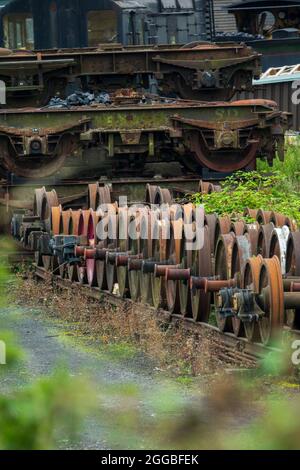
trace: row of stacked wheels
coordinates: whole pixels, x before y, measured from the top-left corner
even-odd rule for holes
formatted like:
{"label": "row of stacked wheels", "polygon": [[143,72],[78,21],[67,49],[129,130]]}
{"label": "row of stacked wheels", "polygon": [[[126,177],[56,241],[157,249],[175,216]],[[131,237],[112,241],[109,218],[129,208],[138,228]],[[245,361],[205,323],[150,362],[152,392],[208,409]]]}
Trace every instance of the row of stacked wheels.
{"label": "row of stacked wheels", "polygon": [[[17,228],[14,220],[13,230],[15,237],[19,233],[23,243],[36,251],[36,264],[57,276],[129,299],[199,322],[210,323],[216,322],[221,332],[231,332],[237,337],[245,337],[251,342],[270,344],[283,329],[300,330],[300,233],[292,220],[281,214],[260,210],[246,209],[243,215],[223,216],[205,213],[205,209],[191,204],[178,205],[173,202],[170,191],[156,186],[147,185],[144,205],[135,206],[120,206],[112,201],[109,187],[93,184],[88,187],[87,208],[63,209],[54,190],[48,193],[44,188],[35,192],[34,217],[23,217]],[[202,182],[202,190],[209,191]]]}

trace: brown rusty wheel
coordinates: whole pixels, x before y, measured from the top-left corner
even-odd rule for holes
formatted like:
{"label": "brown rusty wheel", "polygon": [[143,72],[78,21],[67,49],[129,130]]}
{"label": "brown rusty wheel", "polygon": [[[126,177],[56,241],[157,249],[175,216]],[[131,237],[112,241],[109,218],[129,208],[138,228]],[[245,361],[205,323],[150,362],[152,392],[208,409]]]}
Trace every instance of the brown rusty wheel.
{"label": "brown rusty wheel", "polygon": [[[183,219],[184,224],[183,237],[181,245],[181,254],[180,256],[182,269],[190,269],[192,263],[193,247],[196,241],[195,234],[195,222],[194,218],[195,212],[195,208],[193,204],[188,204],[183,206],[184,220]],[[184,279],[179,281],[179,286],[180,308],[181,314],[186,317],[192,317],[191,292],[189,279]]]}
{"label": "brown rusty wheel", "polygon": [[270,259],[265,259],[261,267],[259,281],[259,296],[262,310],[264,310],[264,316],[259,321],[259,327],[262,343],[267,346],[272,341],[278,338],[279,333],[283,326],[284,322],[284,295],[280,262],[277,257]]}
{"label": "brown rusty wheel", "polygon": [[162,188],[159,186],[158,186],[155,193],[154,200],[154,204],[157,205],[161,206],[163,204],[171,204],[172,200],[172,197],[170,192],[168,189]]}
{"label": "brown rusty wheel", "polygon": [[[119,244],[118,242],[120,253],[123,254],[127,254],[129,250],[128,239],[129,218],[128,207],[123,207],[118,209],[118,214]],[[128,263],[124,264],[120,263],[117,263],[116,273],[117,277],[117,281],[119,290],[119,295],[123,298],[129,295],[128,267]]]}
{"label": "brown rusty wheel", "polygon": [[[118,226],[117,207],[113,204],[108,205],[107,220],[107,231],[108,229],[107,246],[108,249],[105,267],[105,272],[108,292],[113,292],[116,282],[117,284],[116,267],[115,260],[112,259],[116,254],[118,250]],[[111,256],[108,255],[111,254]]]}
{"label": "brown rusty wheel", "polygon": [[[260,270],[264,259],[260,256],[250,258],[247,262],[244,270],[243,275],[242,285],[243,289],[248,289],[254,293],[258,295],[259,287],[259,282]],[[258,323],[259,322],[253,321],[251,322],[245,322],[244,326],[246,337],[249,342],[260,342],[261,338]]]}
{"label": "brown rusty wheel", "polygon": [[258,235],[257,246],[257,251],[256,249],[257,254],[262,256],[263,258],[267,258],[269,254],[270,246],[271,239],[274,228],[274,225],[271,223],[266,225],[262,225],[259,231]]}
{"label": "brown rusty wheel", "polygon": [[[180,218],[171,222],[170,231],[170,239],[167,240],[166,257],[173,265],[179,265],[181,262],[181,248],[183,228],[183,220]],[[180,314],[179,283],[180,282],[171,280],[166,280],[166,297],[167,301],[168,311],[173,314]]]}
{"label": "brown rusty wheel", "polygon": [[205,225],[207,226],[209,230],[209,234],[210,244],[211,254],[214,255],[215,251],[215,239],[216,227],[218,218],[216,214],[206,214],[205,217]]}
{"label": "brown rusty wheel", "polygon": [[88,223],[87,240],[87,245],[90,249],[85,250],[85,256],[84,254],[86,271],[87,282],[90,287],[94,287],[97,286],[96,264],[95,255],[95,248],[97,244],[97,227],[99,219],[98,212],[91,210],[89,219]]}
{"label": "brown rusty wheel", "polygon": [[244,210],[243,216],[255,220],[257,219],[258,210],[257,209],[253,209],[247,208]]}
{"label": "brown rusty wheel", "polygon": [[271,214],[270,221],[271,222],[273,223],[275,227],[279,228],[284,226],[288,222],[288,218],[284,215],[273,211]]}
{"label": "brown rusty wheel", "polygon": [[[259,145],[260,144],[256,141],[250,144],[244,149],[235,149],[230,146],[232,148],[221,148],[217,150],[213,150],[209,149],[204,140],[200,131],[194,131],[190,136],[190,144],[197,163],[202,167],[218,172],[226,172],[230,173],[239,170],[244,169],[250,166],[255,168],[257,150]],[[223,136],[224,140],[233,138],[230,128],[228,131],[224,131]]]}
{"label": "brown rusty wheel", "polygon": [[[228,280],[232,278],[231,274],[232,254],[233,246],[235,238],[234,233],[228,233],[230,234],[221,235],[217,244],[215,256],[215,276],[218,276],[220,280]],[[220,315],[216,307],[217,305],[217,295],[215,295],[215,301],[216,317],[218,325],[220,331],[225,332],[232,331],[232,323],[231,318],[225,318]]]}
{"label": "brown rusty wheel", "polygon": [[246,224],[244,232],[244,235],[248,234],[251,245],[253,256],[256,256],[257,254],[258,239],[259,233],[259,229],[260,227],[258,223],[256,222],[252,224]]}
{"label": "brown rusty wheel", "polygon": [[95,211],[98,208],[97,201],[99,187],[99,183],[88,184],[88,208],[89,208]]}
{"label": "brown rusty wheel", "polygon": [[214,238],[214,252],[216,248],[216,246],[221,235],[229,234],[231,230],[231,220],[229,216],[222,216],[224,217],[219,216],[217,219],[216,224]]}
{"label": "brown rusty wheel", "polygon": [[200,179],[199,186],[199,192],[204,195],[207,194],[211,194],[214,192],[220,192],[221,188],[220,186],[216,185],[213,184],[213,183],[201,180]]}
{"label": "brown rusty wheel", "polygon": [[[167,261],[167,241],[165,236],[164,236],[166,228],[165,221],[160,219],[159,214],[157,219],[155,215],[153,218],[152,233],[152,260],[158,262],[163,262]],[[153,304],[156,309],[162,308],[165,309],[167,308],[166,292],[166,285],[164,277],[156,277],[154,272],[151,275],[151,280],[152,298]]]}
{"label": "brown rusty wheel", "polygon": [[[237,236],[234,241],[232,252],[231,270],[231,274],[232,278],[236,279],[237,287],[241,288],[242,284],[242,272],[243,272],[248,259],[253,256],[251,244],[248,234],[241,236]],[[231,318],[232,320],[233,331],[236,337],[244,337],[245,335],[244,325],[240,319],[235,316]]]}
{"label": "brown rusty wheel", "polygon": [[58,207],[52,207],[51,212],[51,232],[53,236],[56,236],[62,234],[62,228],[61,224],[62,218],[62,207],[60,206],[56,206]]}
{"label": "brown rusty wheel", "polygon": [[234,233],[237,236],[241,236],[244,234],[246,225],[244,221],[242,220],[238,220],[236,221],[231,223],[231,226],[230,231]]}
{"label": "brown rusty wheel", "polygon": [[[152,236],[151,238],[152,230],[152,218],[151,216],[152,212],[147,208],[145,208],[141,216],[141,227],[140,248],[140,252],[143,260],[147,260],[152,259]],[[145,272],[141,269],[138,273],[141,290],[141,302],[144,304],[153,305],[151,283],[151,274]]]}
{"label": "brown rusty wheel", "polygon": [[[88,229],[89,221],[92,209],[88,210],[82,210],[79,221],[79,229],[80,233],[85,240],[86,247],[87,246],[89,246],[88,239]],[[82,284],[86,284],[87,282],[87,276],[85,263],[82,260],[76,267],[78,281]]]}
{"label": "brown rusty wheel", "polygon": [[[131,256],[136,256],[140,255],[140,214],[139,210],[134,213],[131,212],[129,215],[129,222],[131,227],[130,234],[128,241],[128,250]],[[141,297],[140,283],[140,279],[139,272],[134,269],[129,269],[128,278],[130,297],[134,302],[140,301]]]}
{"label": "brown rusty wheel", "polygon": [[287,244],[290,233],[289,227],[285,226],[281,228],[274,228],[271,238],[270,243],[269,249],[268,258],[272,258],[273,256],[277,256],[280,262],[283,276],[286,272],[286,258]]}
{"label": "brown rusty wheel", "polygon": [[[200,249],[193,252],[192,265],[191,271],[195,276],[204,278],[212,276],[212,266],[210,240],[210,234],[208,226],[205,226],[203,236],[203,245]],[[208,323],[210,314],[211,298],[211,293],[206,293],[204,289],[191,289],[191,302],[193,318],[196,322],[201,322]]]}
{"label": "brown rusty wheel", "polygon": [[[83,223],[82,210],[80,209],[76,211],[72,211],[71,216],[69,227],[70,227],[70,235],[79,236],[81,236],[83,232]],[[77,265],[73,263],[74,264],[68,264],[67,267],[67,271],[68,277],[71,282],[78,282],[78,280]]]}
{"label": "brown rusty wheel", "polygon": [[42,221],[43,221],[47,232],[50,233],[51,229],[51,222],[52,208],[54,207],[58,207],[59,203],[57,194],[55,190],[53,190],[49,192],[45,192],[42,197],[41,214],[40,216]]}
{"label": "brown rusty wheel", "polygon": [[[61,220],[62,234],[65,235],[69,235],[72,228],[71,225],[72,211],[70,208],[69,210],[63,211],[62,210],[61,216]],[[68,273],[68,269],[66,264],[62,263],[60,263],[58,268],[59,274],[62,278],[66,277]]]}
{"label": "brown rusty wheel", "polygon": [[300,232],[291,232],[287,243],[286,264],[286,273],[290,276],[300,277]]}
{"label": "brown rusty wheel", "polygon": [[272,213],[271,211],[265,211],[261,209],[259,209],[257,213],[256,219],[259,224],[262,225],[266,225],[271,223],[271,219]]}
{"label": "brown rusty wheel", "polygon": [[42,213],[42,204],[44,197],[46,194],[46,188],[44,187],[35,190],[34,195],[33,211],[35,216],[41,217]]}
{"label": "brown rusty wheel", "polygon": [[[300,231],[296,232],[291,232],[287,244],[286,261],[286,265],[285,269],[287,274],[287,276],[300,277]],[[287,321],[287,325],[293,329],[300,330],[300,312],[299,308],[294,310],[287,310],[286,313]]]}
{"label": "brown rusty wheel", "polygon": [[155,201],[155,196],[158,186],[147,184],[146,188],[145,201],[146,203],[150,205],[154,205]]}

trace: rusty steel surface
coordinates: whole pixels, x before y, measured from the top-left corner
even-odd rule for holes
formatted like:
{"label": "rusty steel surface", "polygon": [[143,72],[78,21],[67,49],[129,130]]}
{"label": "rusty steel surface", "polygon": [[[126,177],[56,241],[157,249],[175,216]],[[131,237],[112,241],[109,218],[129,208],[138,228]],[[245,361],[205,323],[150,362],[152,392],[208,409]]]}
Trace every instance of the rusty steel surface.
{"label": "rusty steel surface", "polygon": [[264,260],[261,267],[259,281],[259,295],[264,296],[264,290],[265,288],[269,289],[267,305],[267,310],[264,316],[259,321],[259,326],[261,338],[264,344],[268,344],[272,338],[276,338],[284,323],[284,297],[282,281],[281,267],[278,258],[274,256],[274,258]]}
{"label": "rusty steel surface", "polygon": [[[0,166],[4,169],[26,178],[49,176],[68,166],[68,161],[80,152],[85,159],[101,157],[96,165],[99,177],[102,176],[101,165],[106,162],[109,166],[118,165],[121,157],[127,162],[134,156],[137,166],[134,171],[142,170],[148,158],[149,162],[158,158],[164,163],[163,150],[172,153],[174,161],[180,162],[195,173],[204,168],[219,172],[231,172],[235,170],[250,167],[255,168],[257,158],[264,156],[271,162],[275,155],[276,148],[281,145],[288,121],[288,117],[276,109],[274,103],[266,100],[253,100],[229,103],[207,103],[192,101],[177,100],[167,103],[156,99],[150,104],[145,104],[118,106],[114,105],[106,106],[102,105],[65,109],[38,109],[4,110],[0,111],[0,147],[1,151]],[[95,176],[95,164],[86,163],[84,171],[87,172],[91,164],[91,172]],[[122,171],[130,172],[128,167],[123,165]],[[272,135],[276,127],[276,136]]]}
{"label": "rusty steel surface", "polygon": [[[106,47],[102,49],[69,49],[31,52],[16,52],[10,51],[0,56],[0,72],[7,86],[9,107],[22,106],[22,103],[40,103],[44,105],[51,89],[53,96],[58,92],[63,96],[68,80],[81,80],[82,85],[86,79],[95,90],[111,89],[111,77],[118,77],[120,83],[135,86],[142,77],[142,83],[147,83],[150,77],[156,79],[159,87],[162,91],[167,90],[176,92],[184,98],[192,97],[212,100],[213,93],[220,99],[230,99],[236,90],[252,90],[252,78],[258,78],[261,72],[260,61],[260,55],[249,47],[241,44],[199,44],[195,46],[174,46]],[[210,80],[206,81],[208,73]]]}

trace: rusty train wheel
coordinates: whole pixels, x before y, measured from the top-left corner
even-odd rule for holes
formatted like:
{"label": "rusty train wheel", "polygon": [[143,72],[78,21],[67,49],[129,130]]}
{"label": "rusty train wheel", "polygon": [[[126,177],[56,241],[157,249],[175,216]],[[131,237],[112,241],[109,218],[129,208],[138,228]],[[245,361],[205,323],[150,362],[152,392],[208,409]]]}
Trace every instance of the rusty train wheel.
{"label": "rusty train wheel", "polygon": [[87,283],[91,288],[97,286],[96,263],[95,256],[88,256],[89,252],[96,249],[97,241],[97,227],[99,219],[99,214],[91,209],[88,223],[87,240],[87,246],[91,248],[91,250],[85,250],[85,263]]}
{"label": "rusty train wheel", "polygon": [[246,208],[243,213],[244,217],[251,218],[249,219],[257,220],[257,217],[258,211],[259,210],[255,209]]}
{"label": "rusty train wheel", "polygon": [[[123,208],[119,208],[118,215],[119,237],[119,249],[121,253],[126,253],[129,251],[128,240],[128,226],[129,222],[128,217],[129,216],[128,211],[128,207]],[[129,295],[128,267],[123,265],[117,265],[116,271],[118,287],[119,287],[119,294],[121,297],[125,297]]]}
{"label": "rusty train wheel", "polygon": [[231,220],[229,216],[224,216],[222,217],[218,217],[216,223],[214,238],[214,251],[215,253],[216,246],[221,235],[225,235],[230,233],[231,229]]}
{"label": "rusty train wheel", "polygon": [[244,232],[244,235],[248,235],[251,244],[251,248],[253,256],[256,256],[257,254],[258,239],[259,231],[259,225],[256,223],[252,224],[246,224]]}
{"label": "rusty train wheel", "polygon": [[282,278],[280,262],[277,257],[264,260],[260,270],[259,287],[259,295],[263,297],[267,296],[268,297],[263,306],[264,310],[264,316],[259,321],[259,327],[262,343],[267,346],[272,341],[278,337],[279,330],[283,327],[284,321],[284,296]]}
{"label": "rusty train wheel", "polygon": [[[231,279],[231,263],[232,253],[235,236],[230,232],[229,234],[221,235],[217,244],[215,256],[215,276],[217,276],[222,280],[227,280]],[[216,318],[219,329],[223,332],[232,332],[232,323],[231,318],[225,318],[221,316],[216,307]],[[217,304],[217,297],[215,294],[215,308]]]}
{"label": "rusty train wheel", "polygon": [[[140,252],[143,260],[147,260],[152,259],[152,236],[151,238],[152,230],[152,223],[151,210],[145,209],[142,214],[141,219],[141,227],[140,248]],[[153,305],[151,283],[151,277],[150,273],[146,273],[141,269],[139,272],[139,279],[141,290],[141,303],[148,305]]]}
{"label": "rusty train wheel", "polygon": [[232,222],[230,230],[232,232],[237,236],[241,236],[244,235],[246,225],[244,221],[243,220],[239,220],[235,222]]}
{"label": "rusty train wheel", "polygon": [[172,200],[172,197],[170,192],[168,189],[162,188],[159,185],[156,189],[155,195],[154,198],[154,204],[160,206],[164,204],[171,204]]}
{"label": "rusty train wheel", "polygon": [[44,187],[35,190],[34,194],[33,211],[35,216],[41,217],[42,213],[42,204],[44,197],[46,193],[46,188]]}
{"label": "rusty train wheel", "polygon": [[[79,236],[81,236],[83,231],[83,225],[82,210],[80,209],[76,211],[72,211],[69,226],[69,231],[70,235]],[[68,277],[71,282],[78,282],[78,280],[77,265],[73,263],[67,265],[67,273]]]}
{"label": "rusty train wheel", "polygon": [[[190,269],[192,262],[192,258],[193,250],[189,245],[194,243],[196,241],[193,237],[193,232],[195,226],[194,221],[194,211],[195,207],[191,204],[188,204],[183,207],[184,217],[184,221],[183,238],[181,244],[181,263],[182,269]],[[180,309],[182,315],[186,317],[192,317],[191,295],[190,284],[189,280],[184,279],[179,281],[179,287]]]}
{"label": "rusty train wheel", "polygon": [[113,203],[108,206],[107,220],[108,234],[107,243],[107,247],[109,251],[107,254],[107,257],[105,265],[105,273],[108,291],[112,293],[114,290],[115,284],[117,283],[116,266],[109,258],[109,252],[116,255],[118,248],[118,227],[117,208]]}
{"label": "rusty train wheel", "polygon": [[272,212],[270,218],[270,222],[272,222],[273,223],[275,227],[279,228],[284,226],[288,220],[287,217],[281,214],[280,213]]}
{"label": "rusty train wheel", "polygon": [[[286,260],[286,265],[285,269],[288,276],[300,277],[300,231],[296,232],[291,232],[287,243]],[[293,329],[300,329],[300,310],[298,309],[286,311],[287,325]]]}
{"label": "rusty train wheel", "polygon": [[272,212],[270,211],[265,211],[261,209],[259,209],[257,213],[256,219],[257,221],[260,225],[266,225],[271,223]]}
{"label": "rusty train wheel", "polygon": [[[200,132],[193,132],[190,136],[190,142],[193,153],[195,155],[195,159],[200,166],[215,171],[229,173],[247,168],[251,166],[255,170],[256,162],[256,156],[259,143],[255,142],[249,145],[243,150],[225,149],[225,148],[215,151],[211,151],[206,145]],[[230,129],[227,134],[229,138],[232,138]]]}
{"label": "rusty train wheel", "polygon": [[51,212],[51,231],[52,235],[56,236],[61,234],[62,232],[61,222],[62,208],[61,206],[56,206],[58,207],[52,207]]}
{"label": "rusty train wheel", "polygon": [[[253,256],[250,239],[246,234],[242,236],[237,236],[234,241],[232,252],[231,269],[231,276],[236,279],[237,285],[240,288],[242,285],[242,279],[241,274],[243,271],[247,262],[247,260]],[[244,337],[245,335],[244,325],[240,319],[235,316],[231,318],[232,320],[233,331],[236,337]]]}
{"label": "rusty train wheel", "polygon": [[88,184],[88,208],[89,208],[95,211],[96,209],[97,211],[97,198],[99,187],[99,183]]}
{"label": "rusty train wheel", "polygon": [[[183,224],[183,220],[180,218],[171,222],[171,229],[170,238],[167,242],[166,255],[167,260],[171,263],[175,265],[179,265],[181,261],[181,248],[182,238]],[[166,280],[166,299],[169,312],[173,314],[179,314],[180,312],[179,284],[180,282],[171,280]]]}
{"label": "rusty train wheel", "polygon": [[[79,220],[79,226],[80,234],[84,237],[86,245],[89,246],[88,240],[89,222],[92,210],[91,209],[89,210],[82,210]],[[82,261],[76,265],[77,274],[78,282],[81,284],[87,284],[88,280],[87,279],[86,264]]]}
{"label": "rusty train wheel", "polygon": [[257,246],[257,251],[256,249],[257,254],[262,256],[263,258],[267,258],[269,254],[270,246],[271,239],[274,228],[274,224],[270,223],[266,225],[262,225],[259,231],[258,235]]}
{"label": "rusty train wheel", "polygon": [[269,249],[268,258],[271,258],[276,255],[280,262],[283,276],[287,272],[285,271],[286,267],[286,259],[287,243],[290,232],[289,227],[285,226],[281,228],[275,228],[272,233]]}
{"label": "rusty train wheel", "polygon": [[[157,219],[153,220],[152,233],[152,249],[151,247],[153,261],[159,262],[166,261],[167,245],[166,240],[163,235],[165,227],[164,225],[164,221]],[[165,279],[161,277],[157,278],[154,273],[151,276],[151,282],[152,298],[153,304],[156,309],[163,308],[163,309],[167,308],[166,291],[166,286]]]}
{"label": "rusty train wheel", "polygon": [[[192,272],[194,272],[196,276],[201,277],[212,277],[212,266],[210,248],[210,234],[208,226],[204,226],[203,242],[203,246],[199,250],[195,250],[193,254],[192,267]],[[208,323],[210,314],[211,298],[211,293],[206,293],[204,289],[191,289],[191,303],[193,319],[197,322],[201,322]]]}
{"label": "rusty train wheel", "polygon": [[158,186],[147,184],[146,188],[145,201],[146,203],[150,205],[154,205],[155,201],[155,196]]}
{"label": "rusty train wheel", "polygon": [[[130,255],[135,256],[140,255],[140,219],[139,221],[140,214],[138,210],[135,214],[130,216],[130,222],[132,227],[134,227],[134,231],[136,236],[135,240],[133,237],[129,237],[128,242],[128,248]],[[140,283],[140,279],[139,272],[135,270],[129,270],[128,278],[130,297],[134,302],[140,301],[141,296]]]}
{"label": "rusty train wheel", "polygon": [[[244,270],[242,283],[243,289],[248,289],[258,295],[259,289],[259,282],[260,270],[264,259],[260,256],[250,258],[247,262]],[[249,342],[260,342],[261,338],[258,323],[259,322],[253,321],[251,322],[245,322],[244,326],[246,337]]]}
{"label": "rusty train wheel", "polygon": [[210,244],[211,254],[214,255],[215,251],[215,239],[216,227],[218,218],[216,214],[207,214],[209,215],[205,215],[205,225],[207,226],[209,230],[209,234]]}

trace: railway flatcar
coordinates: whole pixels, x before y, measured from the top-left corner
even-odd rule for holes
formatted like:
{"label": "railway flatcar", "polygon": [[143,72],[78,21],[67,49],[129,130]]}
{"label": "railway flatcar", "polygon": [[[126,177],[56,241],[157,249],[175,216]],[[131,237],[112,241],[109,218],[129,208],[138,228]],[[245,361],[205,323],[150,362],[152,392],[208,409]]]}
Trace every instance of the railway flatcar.
{"label": "railway flatcar", "polygon": [[218,34],[215,39],[222,42],[227,40],[232,41],[242,41],[250,45],[256,50],[262,54],[262,65],[264,72],[271,67],[280,67],[288,65],[292,65],[300,63],[300,0],[247,0],[230,4],[230,1],[225,8],[228,13],[234,15],[237,28],[237,32]]}

